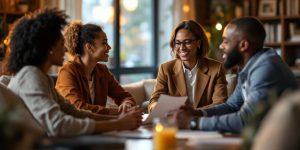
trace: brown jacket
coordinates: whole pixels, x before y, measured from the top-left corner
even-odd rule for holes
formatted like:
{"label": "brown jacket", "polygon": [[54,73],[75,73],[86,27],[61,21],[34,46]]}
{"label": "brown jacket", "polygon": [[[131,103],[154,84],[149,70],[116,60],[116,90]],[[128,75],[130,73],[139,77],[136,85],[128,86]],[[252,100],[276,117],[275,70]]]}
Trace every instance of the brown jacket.
{"label": "brown jacket", "polygon": [[[200,107],[213,105],[225,102],[227,99],[227,84],[225,76],[225,71],[223,68],[221,63],[211,59],[207,58],[202,58],[198,60],[198,70],[197,77],[195,85],[195,100],[193,104],[194,108],[200,108]],[[157,81],[153,92],[151,96],[150,101],[148,108],[150,112],[155,106],[160,95],[161,94],[165,94],[173,96],[188,96],[184,72],[183,73],[182,61],[179,59],[175,59],[160,65],[157,77]]]}
{"label": "brown jacket", "polygon": [[107,114],[111,114],[111,110],[105,107],[107,99],[107,96],[111,97],[118,106],[125,101],[127,101],[135,105],[135,102],[131,94],[130,94],[123,89],[113,75],[104,64],[97,64],[93,72],[95,97],[94,104],[91,104],[91,98],[89,89],[88,80],[84,72],[83,64],[80,57],[76,56],[73,61],[70,61],[63,65],[58,74],[58,78],[56,84],[56,88],[59,93],[72,104],[76,106],[78,109],[82,109],[89,110],[95,113]]}

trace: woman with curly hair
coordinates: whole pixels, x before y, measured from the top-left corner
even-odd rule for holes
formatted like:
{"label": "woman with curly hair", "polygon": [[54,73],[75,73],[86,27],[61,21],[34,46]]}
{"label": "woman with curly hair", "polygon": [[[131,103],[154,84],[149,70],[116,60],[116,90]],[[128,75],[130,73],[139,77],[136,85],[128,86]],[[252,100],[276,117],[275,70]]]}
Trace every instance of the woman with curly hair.
{"label": "woman with curly hair", "polygon": [[35,119],[41,126],[49,136],[65,136],[95,133],[114,130],[125,130],[137,128],[141,123],[141,112],[139,109],[135,109],[125,114],[126,113],[121,114],[118,118],[109,116],[100,115],[78,110],[57,93],[51,79],[47,74],[47,73],[52,65],[61,66],[63,62],[65,53],[64,40],[61,30],[66,24],[66,16],[63,12],[53,9],[48,10],[38,11],[24,16],[18,20],[12,32],[10,46],[11,52],[9,62],[9,70],[14,74],[8,86],[15,94],[19,95]]}
{"label": "woman with curly hair", "polygon": [[[64,64],[59,72],[56,84],[56,88],[63,97],[80,109],[90,110],[95,113],[104,114],[118,114],[121,110],[125,110],[137,104],[131,95],[123,89],[113,75],[108,69],[106,65],[97,63],[100,61],[104,62],[108,61],[110,47],[107,41],[107,36],[100,26],[92,24],[87,24],[83,25],[80,21],[74,21],[64,29],[65,45],[68,51],[74,58],[74,59]],[[110,108],[106,108],[107,96],[111,97],[119,107],[118,109]]]}

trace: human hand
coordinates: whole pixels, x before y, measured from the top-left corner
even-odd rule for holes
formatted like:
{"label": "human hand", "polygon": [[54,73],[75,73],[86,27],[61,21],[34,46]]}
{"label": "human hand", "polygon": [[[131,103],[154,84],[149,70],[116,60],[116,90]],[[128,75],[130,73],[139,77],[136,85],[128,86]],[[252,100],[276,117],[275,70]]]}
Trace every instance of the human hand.
{"label": "human hand", "polygon": [[193,107],[191,103],[186,103],[186,104],[180,107],[180,109],[185,110],[183,111],[187,111],[194,116],[202,117],[203,115],[202,111],[201,110],[197,110],[194,108]]}
{"label": "human hand", "polygon": [[132,107],[132,104],[128,102],[124,102],[119,106],[118,111],[120,113],[125,112],[125,114],[128,110],[128,109]]}
{"label": "human hand", "polygon": [[188,111],[182,110],[184,109],[179,109],[179,111],[178,109],[174,115],[175,119],[176,117],[178,128],[181,129],[189,129],[190,127],[190,123],[193,117],[193,115]]}
{"label": "human hand", "polygon": [[120,125],[120,129],[123,130],[130,130],[137,129],[142,123],[142,109],[137,106],[135,107],[134,107],[127,112],[123,111],[122,112],[119,116],[118,119],[118,124]]}

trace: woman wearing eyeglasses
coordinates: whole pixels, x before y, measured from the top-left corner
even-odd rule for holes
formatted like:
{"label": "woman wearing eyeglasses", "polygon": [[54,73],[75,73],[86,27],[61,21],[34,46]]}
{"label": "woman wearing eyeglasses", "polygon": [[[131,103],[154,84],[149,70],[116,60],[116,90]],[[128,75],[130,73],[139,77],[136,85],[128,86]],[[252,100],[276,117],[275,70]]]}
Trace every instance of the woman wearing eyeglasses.
{"label": "woman wearing eyeglasses", "polygon": [[171,52],[176,58],[163,64],[159,68],[156,84],[149,103],[148,110],[152,111],[157,104],[158,97],[162,94],[165,94],[173,96],[188,96],[188,104],[195,109],[197,109],[225,102],[227,98],[227,83],[225,77],[225,71],[223,68],[221,63],[215,60],[208,58],[207,55],[209,51],[209,44],[203,27],[193,20],[188,20],[180,23],[173,31],[170,41]]}

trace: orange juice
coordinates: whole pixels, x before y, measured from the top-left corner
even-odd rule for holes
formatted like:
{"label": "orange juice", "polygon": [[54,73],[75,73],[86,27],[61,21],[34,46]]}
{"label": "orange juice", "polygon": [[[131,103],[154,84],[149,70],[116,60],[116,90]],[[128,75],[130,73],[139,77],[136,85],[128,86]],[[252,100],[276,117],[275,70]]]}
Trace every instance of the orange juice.
{"label": "orange juice", "polygon": [[162,128],[162,130],[156,130],[154,134],[154,144],[155,150],[161,150],[174,149],[176,145],[176,135],[177,129],[175,128]]}

